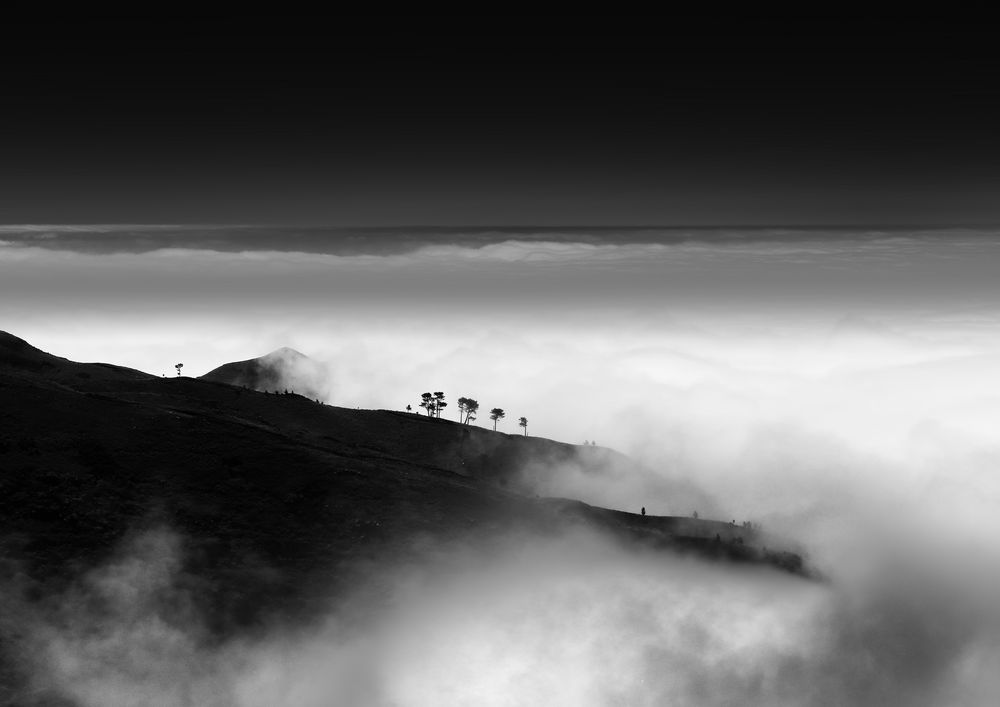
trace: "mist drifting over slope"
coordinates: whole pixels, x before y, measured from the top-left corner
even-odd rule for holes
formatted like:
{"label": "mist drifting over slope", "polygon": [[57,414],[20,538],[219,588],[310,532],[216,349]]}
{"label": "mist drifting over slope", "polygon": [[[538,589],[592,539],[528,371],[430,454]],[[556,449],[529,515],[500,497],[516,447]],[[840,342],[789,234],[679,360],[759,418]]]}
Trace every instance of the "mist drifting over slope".
{"label": "mist drifting over slope", "polygon": [[[995,233],[956,230],[914,233],[759,233],[743,239],[572,238],[434,242],[405,252],[354,254],[194,247],[96,252],[11,239],[0,250],[0,326],[49,351],[78,360],[104,360],[160,374],[182,360],[192,375],[281,346],[291,346],[330,366],[335,405],[402,409],[429,389],[507,409],[500,430],[514,433],[517,416],[529,418],[529,434],[614,447],[642,461],[654,477],[601,483],[569,466],[538,470],[541,491],[622,509],[755,520],[800,542],[830,581],[821,585],[633,553],[584,535],[537,546],[516,539],[488,562],[463,547],[445,552],[450,571],[409,568],[376,579],[396,597],[355,635],[342,628],[343,605],[331,606],[330,625],[291,635],[276,633],[221,647],[200,647],[197,615],[173,627],[156,601],[114,595],[110,622],[79,608],[68,625],[47,614],[32,616],[40,672],[82,704],[124,704],[115,689],[157,690],[144,664],[129,676],[111,651],[134,644],[192,685],[203,704],[568,704],[660,704],[671,699],[702,704],[986,704],[998,687],[989,667],[1000,657],[999,607],[992,591],[1000,561],[1000,287],[1000,241]],[[142,562],[162,563],[184,550],[172,541],[142,554]],[[121,623],[142,630],[92,642]],[[191,650],[204,657],[194,667],[178,656]],[[98,594],[117,584],[79,589]],[[184,704],[179,693],[162,704]]]}
{"label": "mist drifting over slope", "polygon": [[221,643],[211,639],[185,590],[182,571],[183,542],[162,528],[136,536],[112,562],[88,574],[66,592],[23,610],[13,591],[4,592],[6,605],[22,609],[6,618],[4,631],[23,637],[18,662],[32,672],[34,695],[58,695],[79,705],[110,706],[137,704],[237,706],[292,705],[491,705],[522,704],[587,705],[683,703],[777,705],[986,705],[996,693],[997,628],[987,591],[971,592],[968,585],[914,571],[916,565],[888,567],[862,584],[836,579],[828,584],[807,582],[760,569],[738,569],[618,546],[584,532],[544,541],[512,536],[486,555],[462,544],[443,549],[431,562],[383,565],[351,596],[332,602],[328,618],[305,627],[275,626]]}

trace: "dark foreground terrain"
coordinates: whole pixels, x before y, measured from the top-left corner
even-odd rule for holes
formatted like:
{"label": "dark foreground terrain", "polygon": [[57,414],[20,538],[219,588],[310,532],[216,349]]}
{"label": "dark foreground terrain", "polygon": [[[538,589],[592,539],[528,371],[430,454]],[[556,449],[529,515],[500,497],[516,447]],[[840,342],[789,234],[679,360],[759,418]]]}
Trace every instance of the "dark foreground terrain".
{"label": "dark foreground terrain", "polygon": [[538,466],[572,460],[596,475],[613,459],[619,466],[624,458],[607,450],[497,432],[402,412],[345,409],[326,405],[295,394],[270,394],[211,380],[157,377],[115,365],[76,363],[39,351],[17,337],[0,332],[0,571],[5,582],[14,577],[25,598],[44,597],[107,558],[131,535],[151,527],[167,526],[183,537],[187,587],[220,637],[275,617],[302,621],[367,565],[411,559],[428,547],[457,540],[485,544],[506,532],[557,533],[576,523],[628,542],[697,553],[724,561],[767,563],[791,572],[804,573],[796,554],[763,550],[750,530],[719,521],[647,516],[598,508],[568,499],[537,498],[521,471],[531,462]]}

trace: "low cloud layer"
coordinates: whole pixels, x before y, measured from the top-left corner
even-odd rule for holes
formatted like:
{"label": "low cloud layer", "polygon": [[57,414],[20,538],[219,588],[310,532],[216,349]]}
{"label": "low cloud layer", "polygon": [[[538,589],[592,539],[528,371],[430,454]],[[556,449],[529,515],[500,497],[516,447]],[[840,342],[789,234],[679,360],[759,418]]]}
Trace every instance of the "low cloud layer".
{"label": "low cloud layer", "polygon": [[[212,641],[182,587],[183,542],[167,529],[137,535],[115,560],[81,578],[74,587],[42,604],[22,604],[4,628],[21,636],[19,667],[29,675],[32,695],[65,698],[85,707],[143,704],[251,707],[350,705],[582,705],[693,703],[708,705],[985,705],[1000,685],[988,667],[1000,653],[998,626],[983,592],[968,591],[965,584],[943,579],[926,564],[900,561],[861,582],[837,575],[826,583],[809,582],[768,570],[731,567],[624,548],[582,532],[544,541],[512,536],[499,551],[484,555],[462,545],[440,550],[433,559],[381,571],[357,587],[358,597],[331,603],[328,617],[307,627],[279,627],[218,643]],[[373,606],[370,596],[386,597]]]}
{"label": "low cloud layer", "polygon": [[[196,615],[172,627],[155,603],[122,595],[107,604],[130,619],[99,619],[82,606],[72,626],[50,613],[35,613],[39,673],[83,704],[112,704],[133,685],[159,684],[160,675],[121,676],[122,663],[105,653],[136,641],[189,683],[198,704],[646,704],[681,703],[981,705],[999,690],[992,668],[1000,655],[995,567],[1000,566],[1000,444],[1000,293],[994,284],[1000,245],[946,233],[938,237],[667,244],[501,242],[477,248],[435,245],[410,254],[354,256],[167,251],[99,256],[21,246],[0,248],[0,327],[58,355],[168,373],[179,360],[192,375],[288,345],[329,366],[334,405],[402,409],[430,389],[508,411],[500,430],[517,433],[516,417],[527,416],[529,434],[614,447],[644,464],[647,475],[588,476],[570,464],[529,469],[539,491],[623,509],[750,520],[801,543],[830,581],[820,584],[620,551],[597,539],[573,537],[527,549],[516,542],[488,563],[457,547],[448,573],[419,568],[377,579],[397,591],[360,634],[344,633],[342,607],[332,604],[327,626],[210,648],[203,644]],[[154,564],[182,553],[182,541],[161,541],[153,555],[124,551]],[[77,639],[122,623],[141,629],[96,645]],[[59,645],[68,646],[58,671],[48,663]],[[113,591],[84,579],[84,594]],[[101,571],[117,577],[127,560]]]}
{"label": "low cloud layer", "polygon": [[343,256],[408,254],[430,247],[480,248],[511,242],[535,244],[637,245],[669,245],[690,244],[747,246],[762,243],[788,243],[800,249],[803,241],[822,244],[840,241],[874,244],[893,239],[932,242],[943,237],[973,242],[993,238],[996,229],[980,228],[863,229],[839,227],[800,229],[769,227],[641,227],[467,226],[353,227],[211,224],[114,224],[0,224],[0,246],[37,247],[49,250],[96,254],[146,253],[168,249],[226,252],[294,252]]}

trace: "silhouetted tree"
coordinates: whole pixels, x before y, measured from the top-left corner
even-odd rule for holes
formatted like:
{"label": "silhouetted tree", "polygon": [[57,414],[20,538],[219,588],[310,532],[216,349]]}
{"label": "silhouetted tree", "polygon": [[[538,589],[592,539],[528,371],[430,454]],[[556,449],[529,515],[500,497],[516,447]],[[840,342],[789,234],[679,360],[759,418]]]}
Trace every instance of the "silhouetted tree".
{"label": "silhouetted tree", "polygon": [[492,408],[490,415],[490,419],[494,421],[494,431],[496,431],[497,421],[505,417],[505,413],[503,409],[499,408]]}
{"label": "silhouetted tree", "polygon": [[460,412],[460,422],[467,424],[476,419],[475,415],[479,408],[479,402],[474,399],[464,397],[458,398],[458,404]]}
{"label": "silhouetted tree", "polygon": [[177,370],[177,375],[180,376],[181,374],[181,370],[183,366],[183,363],[179,363],[175,365],[175,369]]}
{"label": "silhouetted tree", "polygon": [[434,393],[435,407],[436,418],[440,418],[442,408],[446,407],[447,403],[444,401],[445,395],[443,392],[439,391]]}
{"label": "silhouetted tree", "polygon": [[429,417],[440,418],[441,410],[448,405],[444,400],[445,396],[443,392],[439,391],[434,393],[426,392],[421,395],[421,401],[420,406],[426,410]]}
{"label": "silhouetted tree", "polygon": [[412,408],[411,405],[408,404],[406,407],[406,411],[408,412],[412,412]]}
{"label": "silhouetted tree", "polygon": [[527,426],[528,422],[527,418],[523,416],[519,418],[519,426],[520,426],[525,429],[524,430],[524,434],[526,437],[527,433]]}

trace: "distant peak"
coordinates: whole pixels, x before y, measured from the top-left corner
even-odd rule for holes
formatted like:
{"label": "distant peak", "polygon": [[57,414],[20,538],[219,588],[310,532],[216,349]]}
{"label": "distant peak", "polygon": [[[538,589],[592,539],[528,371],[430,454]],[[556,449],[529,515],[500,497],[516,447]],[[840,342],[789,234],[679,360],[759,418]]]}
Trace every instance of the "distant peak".
{"label": "distant peak", "polygon": [[290,347],[281,347],[256,358],[224,364],[202,376],[203,379],[231,384],[268,392],[284,390],[295,392],[310,398],[321,399],[328,399],[330,392],[330,374],[326,365]]}
{"label": "distant peak", "polygon": [[264,356],[263,358],[281,357],[284,358],[300,358],[304,359],[309,357],[298,351],[289,347],[281,347],[274,350]]}

